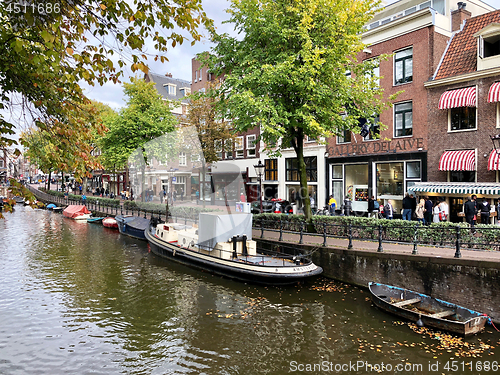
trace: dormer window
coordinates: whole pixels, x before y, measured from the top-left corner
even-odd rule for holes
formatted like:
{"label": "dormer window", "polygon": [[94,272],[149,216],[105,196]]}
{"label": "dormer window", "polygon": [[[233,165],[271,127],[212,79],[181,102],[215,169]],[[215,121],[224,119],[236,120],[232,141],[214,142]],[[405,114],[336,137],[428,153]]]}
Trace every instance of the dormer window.
{"label": "dormer window", "polygon": [[500,65],[500,23],[491,23],[474,35],[478,41],[478,48],[477,71],[497,67]]}
{"label": "dormer window", "polygon": [[167,94],[175,96],[176,94],[176,85],[168,83],[163,85],[167,91]]}

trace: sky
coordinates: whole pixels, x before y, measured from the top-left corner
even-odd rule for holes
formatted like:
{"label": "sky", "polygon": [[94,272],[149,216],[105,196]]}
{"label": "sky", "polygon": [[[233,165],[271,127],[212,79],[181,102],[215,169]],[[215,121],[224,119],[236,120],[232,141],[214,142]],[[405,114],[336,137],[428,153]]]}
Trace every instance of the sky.
{"label": "sky", "polygon": [[[183,79],[191,82],[191,60],[198,53],[209,50],[211,45],[207,39],[208,35],[204,30],[205,39],[192,46],[189,41],[170,49],[165,56],[170,60],[166,63],[154,62],[150,61],[149,64],[150,71],[157,74],[161,74],[172,73],[173,78]],[[89,98],[106,104],[117,110],[125,105],[122,86],[118,84],[109,83],[103,86],[99,86],[91,87],[83,85]],[[228,19],[229,15],[224,11],[229,8],[230,0],[203,0],[203,6],[206,13],[209,18],[213,19],[218,31],[234,34],[233,25],[229,24],[222,24],[223,21]],[[499,10],[500,8],[500,0],[485,0],[485,2]],[[125,70],[126,82],[129,77],[135,75],[129,70]],[[393,3],[395,0],[390,0],[386,3]],[[466,2],[468,0],[460,0]]]}

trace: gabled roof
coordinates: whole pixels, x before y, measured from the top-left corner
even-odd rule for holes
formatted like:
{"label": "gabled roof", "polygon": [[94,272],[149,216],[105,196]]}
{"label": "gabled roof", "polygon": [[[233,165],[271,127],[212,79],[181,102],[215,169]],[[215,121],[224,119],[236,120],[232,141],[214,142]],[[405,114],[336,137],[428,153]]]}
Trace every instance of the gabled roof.
{"label": "gabled roof", "polygon": [[[161,94],[164,99],[169,100],[177,100],[182,99],[183,104],[188,102],[188,100],[184,98],[184,93],[180,90],[183,88],[191,89],[191,83],[188,81],[174,78],[154,73],[148,73],[147,76],[151,82],[154,82],[156,90]],[[176,94],[174,95],[169,94],[167,86],[168,84],[172,84],[176,86]]]}
{"label": "gabled roof", "polygon": [[493,23],[500,22],[500,10],[492,12],[471,18],[466,21],[462,30],[454,34],[447,49],[434,79],[436,80],[474,72],[477,70],[477,38],[476,34],[489,25]]}

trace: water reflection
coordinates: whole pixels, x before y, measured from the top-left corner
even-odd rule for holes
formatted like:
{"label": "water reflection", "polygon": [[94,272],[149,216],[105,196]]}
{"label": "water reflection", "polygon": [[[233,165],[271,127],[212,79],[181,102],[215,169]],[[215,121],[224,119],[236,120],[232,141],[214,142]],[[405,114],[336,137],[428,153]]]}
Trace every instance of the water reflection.
{"label": "water reflection", "polygon": [[[70,373],[125,374],[288,374],[300,365],[313,364],[343,364],[355,362],[428,365],[430,361],[447,361],[456,354],[438,348],[441,342],[434,337],[414,333],[405,325],[394,324],[393,318],[371,306],[366,291],[338,284],[325,288],[329,281],[319,280],[302,285],[283,288],[266,288],[232,281],[158,259],[149,253],[147,243],[131,239],[99,225],[80,223],[46,211],[36,211],[18,206],[16,212],[0,223],[0,350],[0,374],[65,374]],[[497,333],[485,333],[467,340],[470,345],[488,342],[496,346],[500,339]],[[484,349],[476,358],[489,361],[500,360],[496,349]],[[421,371],[403,371],[420,375]]]}

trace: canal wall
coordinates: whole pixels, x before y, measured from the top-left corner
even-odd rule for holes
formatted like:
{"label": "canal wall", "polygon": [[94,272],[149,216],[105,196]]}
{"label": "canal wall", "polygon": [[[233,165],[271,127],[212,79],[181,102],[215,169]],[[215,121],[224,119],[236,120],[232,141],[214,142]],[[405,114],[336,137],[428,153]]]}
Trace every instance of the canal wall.
{"label": "canal wall", "polygon": [[[313,261],[324,269],[323,276],[346,283],[366,288],[370,281],[406,288],[412,290],[484,313],[490,316],[494,322],[500,322],[500,263],[495,261],[423,256],[419,255],[371,252],[338,248],[301,245],[294,245],[303,248],[305,252],[313,252]],[[283,244],[283,242],[253,238],[264,248],[272,249]]]}

